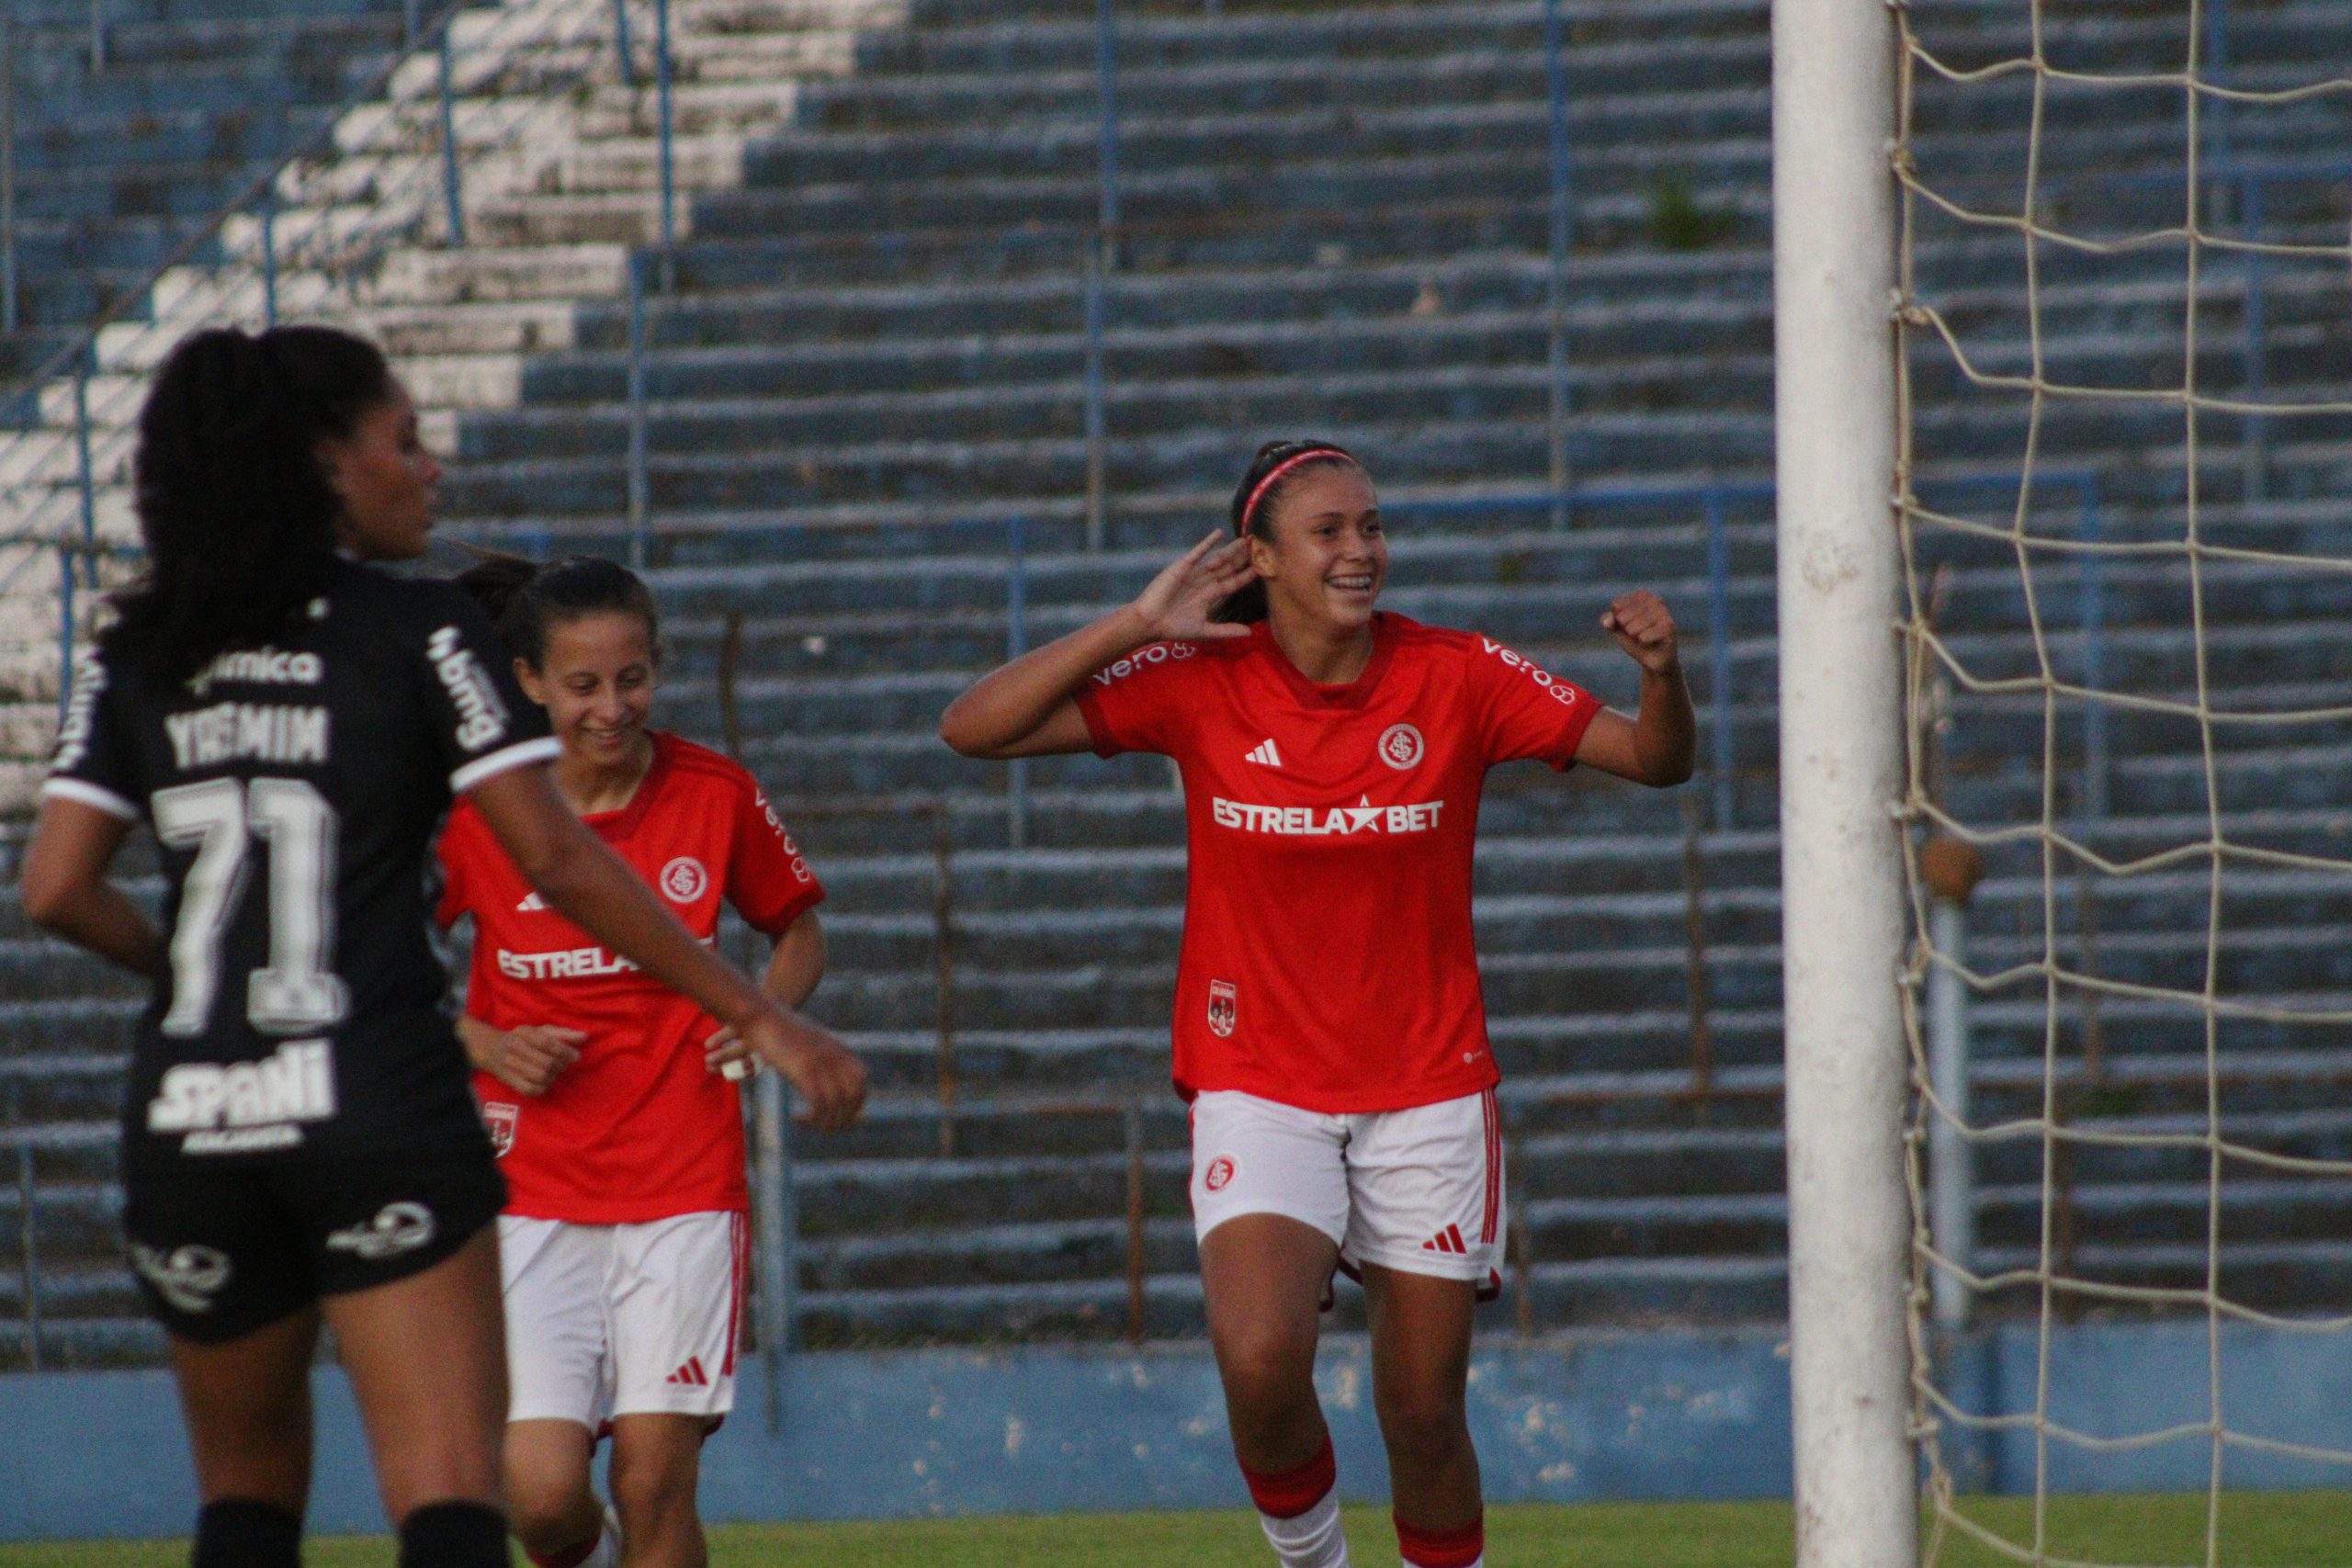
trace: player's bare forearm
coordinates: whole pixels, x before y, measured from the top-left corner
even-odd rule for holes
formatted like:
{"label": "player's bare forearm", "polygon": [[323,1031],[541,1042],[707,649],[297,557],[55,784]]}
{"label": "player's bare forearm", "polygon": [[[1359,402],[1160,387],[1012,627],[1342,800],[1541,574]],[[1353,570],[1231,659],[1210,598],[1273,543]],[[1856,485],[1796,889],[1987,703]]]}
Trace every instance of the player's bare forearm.
{"label": "player's bare forearm", "polygon": [[521,1094],[535,1097],[545,1094],[557,1078],[576,1062],[587,1035],[582,1031],[560,1026],[528,1025],[504,1031],[468,1013],[458,1020],[457,1032],[470,1065]]}
{"label": "player's bare forearm", "polygon": [[162,978],[167,957],[161,933],[143,910],[127,895],[106,879],[106,872],[130,827],[123,819],[77,800],[52,798],[43,802],[24,862],[18,891],[26,915],[38,925],[108,961],[150,979]]}
{"label": "player's bare forearm", "polygon": [[494,1072],[498,1055],[497,1047],[502,1032],[469,1014],[463,1014],[456,1021],[456,1032],[470,1066],[479,1071]]}
{"label": "player's bare forearm", "polygon": [[941,739],[960,755],[981,760],[1006,760],[1021,756],[1084,751],[1091,742],[1071,694],[1090,675],[1153,640],[1148,624],[1129,604],[1064,637],[1028,652],[989,673],[952,703],[941,717]]}
{"label": "player's bare forearm", "polygon": [[617,954],[628,957],[648,975],[695,1000],[715,1018],[732,1026],[775,1012],[775,1005],[750,978],[701,945],[618,856],[578,821],[540,767],[523,767],[490,778],[470,792],[470,798],[508,855],[550,906]]}
{"label": "player's bare forearm", "polygon": [[1160,640],[1211,640],[1249,636],[1248,627],[1212,622],[1215,607],[1254,577],[1245,543],[1213,533],[1159,572],[1134,602],[991,672],[952,703],[941,719],[940,736],[952,750],[983,761],[1089,750],[1091,739],[1072,694],[1089,676],[1140,648]]}
{"label": "player's bare forearm", "polygon": [[1634,725],[1634,746],[1642,782],[1660,788],[1682,784],[1691,777],[1695,767],[1696,741],[1695,712],[1679,662],[1660,671],[1644,670],[1639,708]]}
{"label": "player's bare forearm", "polygon": [[1656,787],[1668,787],[1686,782],[1693,773],[1696,748],[1695,716],[1679,660],[1676,627],[1670,613],[1659,596],[1644,589],[1618,595],[1601,617],[1600,626],[1642,671],[1641,698],[1634,717],[1608,709],[1594,717],[1577,749],[1577,761],[1623,778]]}
{"label": "player's bare forearm", "polygon": [[797,1009],[804,1005],[821,979],[828,957],[827,943],[817,916],[812,910],[798,917],[777,941],[763,976],[763,989],[786,1007]]}
{"label": "player's bare forearm", "polygon": [[139,906],[113,884],[102,881],[75,889],[67,898],[35,918],[45,929],[115,964],[149,979],[161,979],[165,970],[165,949],[159,931]]}

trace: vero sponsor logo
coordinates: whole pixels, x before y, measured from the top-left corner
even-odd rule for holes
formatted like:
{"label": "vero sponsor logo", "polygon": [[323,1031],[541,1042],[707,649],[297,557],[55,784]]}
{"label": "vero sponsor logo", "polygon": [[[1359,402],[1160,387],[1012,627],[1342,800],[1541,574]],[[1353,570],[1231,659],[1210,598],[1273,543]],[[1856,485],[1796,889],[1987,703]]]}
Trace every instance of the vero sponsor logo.
{"label": "vero sponsor logo", "polygon": [[1485,652],[1497,658],[1508,667],[1524,673],[1556,701],[1566,704],[1574,702],[1574,687],[1558,680],[1529,660],[1491,639],[1481,637],[1480,640]]}
{"label": "vero sponsor logo", "polygon": [[1090,678],[1099,685],[1107,686],[1137,671],[1173,660],[1193,658],[1198,650],[1190,643],[1173,642],[1149,645],[1096,672]]}

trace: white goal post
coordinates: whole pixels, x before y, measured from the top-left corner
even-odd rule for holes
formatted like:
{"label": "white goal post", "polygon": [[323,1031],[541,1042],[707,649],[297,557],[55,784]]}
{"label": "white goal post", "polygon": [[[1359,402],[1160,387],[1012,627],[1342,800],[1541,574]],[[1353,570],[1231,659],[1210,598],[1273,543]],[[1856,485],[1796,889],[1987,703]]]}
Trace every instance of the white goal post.
{"label": "white goal post", "polygon": [[1777,536],[1791,1341],[1796,1550],[1798,1568],[1907,1568],[1917,1560],[1917,1479],[1910,1435],[1906,1323],[1910,1230],[1903,1131],[1908,1076],[1899,992],[1906,926],[1895,807],[1902,787],[1900,662],[1895,631],[1899,557],[1894,515],[1897,404],[1892,304],[1896,276],[1895,189],[1888,158],[1895,128],[1896,28],[1884,0],[1774,0],[1771,13]]}

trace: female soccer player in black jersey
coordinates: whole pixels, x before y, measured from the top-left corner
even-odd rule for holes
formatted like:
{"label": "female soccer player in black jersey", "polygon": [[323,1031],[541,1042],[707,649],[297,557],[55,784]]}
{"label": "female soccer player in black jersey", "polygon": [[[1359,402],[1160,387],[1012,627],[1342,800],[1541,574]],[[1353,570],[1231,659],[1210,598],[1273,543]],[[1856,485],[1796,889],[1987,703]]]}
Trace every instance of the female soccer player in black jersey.
{"label": "female soccer player in black jersey", "polygon": [[[844,1124],[863,1101],[863,1071],[844,1049],[695,942],[632,873],[580,824],[546,777],[556,747],[473,601],[450,584],[395,579],[365,563],[420,556],[439,468],[419,443],[412,402],[372,345],[326,328],[198,333],[173,352],[140,415],[134,479],[150,566],[94,650],[80,660],[22,882],[27,912],[47,928],[156,982],[131,1055],[122,1156],[130,1260],[168,1337],[203,1501],[193,1556],[198,1568],[293,1568],[311,1471],[308,1371],[323,1319],[356,1391],[404,1568],[483,1568],[506,1561],[497,1461],[507,1410],[494,1218],[504,1197],[443,1000],[447,978],[426,942],[425,867],[430,837],[456,795],[467,796],[548,902],[614,952],[698,1001],[798,1086],[820,1125]],[[167,887],[161,931],[105,874],[131,826],[144,820],[159,839]]]}

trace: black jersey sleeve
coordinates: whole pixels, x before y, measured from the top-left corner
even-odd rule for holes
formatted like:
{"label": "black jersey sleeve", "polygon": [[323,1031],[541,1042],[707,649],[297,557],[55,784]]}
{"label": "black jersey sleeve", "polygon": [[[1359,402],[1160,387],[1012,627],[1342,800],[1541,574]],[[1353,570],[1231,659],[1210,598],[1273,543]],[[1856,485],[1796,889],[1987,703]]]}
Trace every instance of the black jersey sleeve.
{"label": "black jersey sleeve", "polygon": [[136,749],[126,737],[119,712],[121,702],[108,660],[100,649],[89,647],[78,654],[56,748],[40,796],[77,800],[130,822],[144,818],[146,790],[138,775]]}
{"label": "black jersey sleeve", "polygon": [[466,592],[446,583],[420,583],[412,635],[425,692],[433,742],[440,753],[452,795],[461,794],[514,767],[552,761],[560,750],[549,733],[544,711],[524,694],[513,674],[510,657],[487,618]]}

